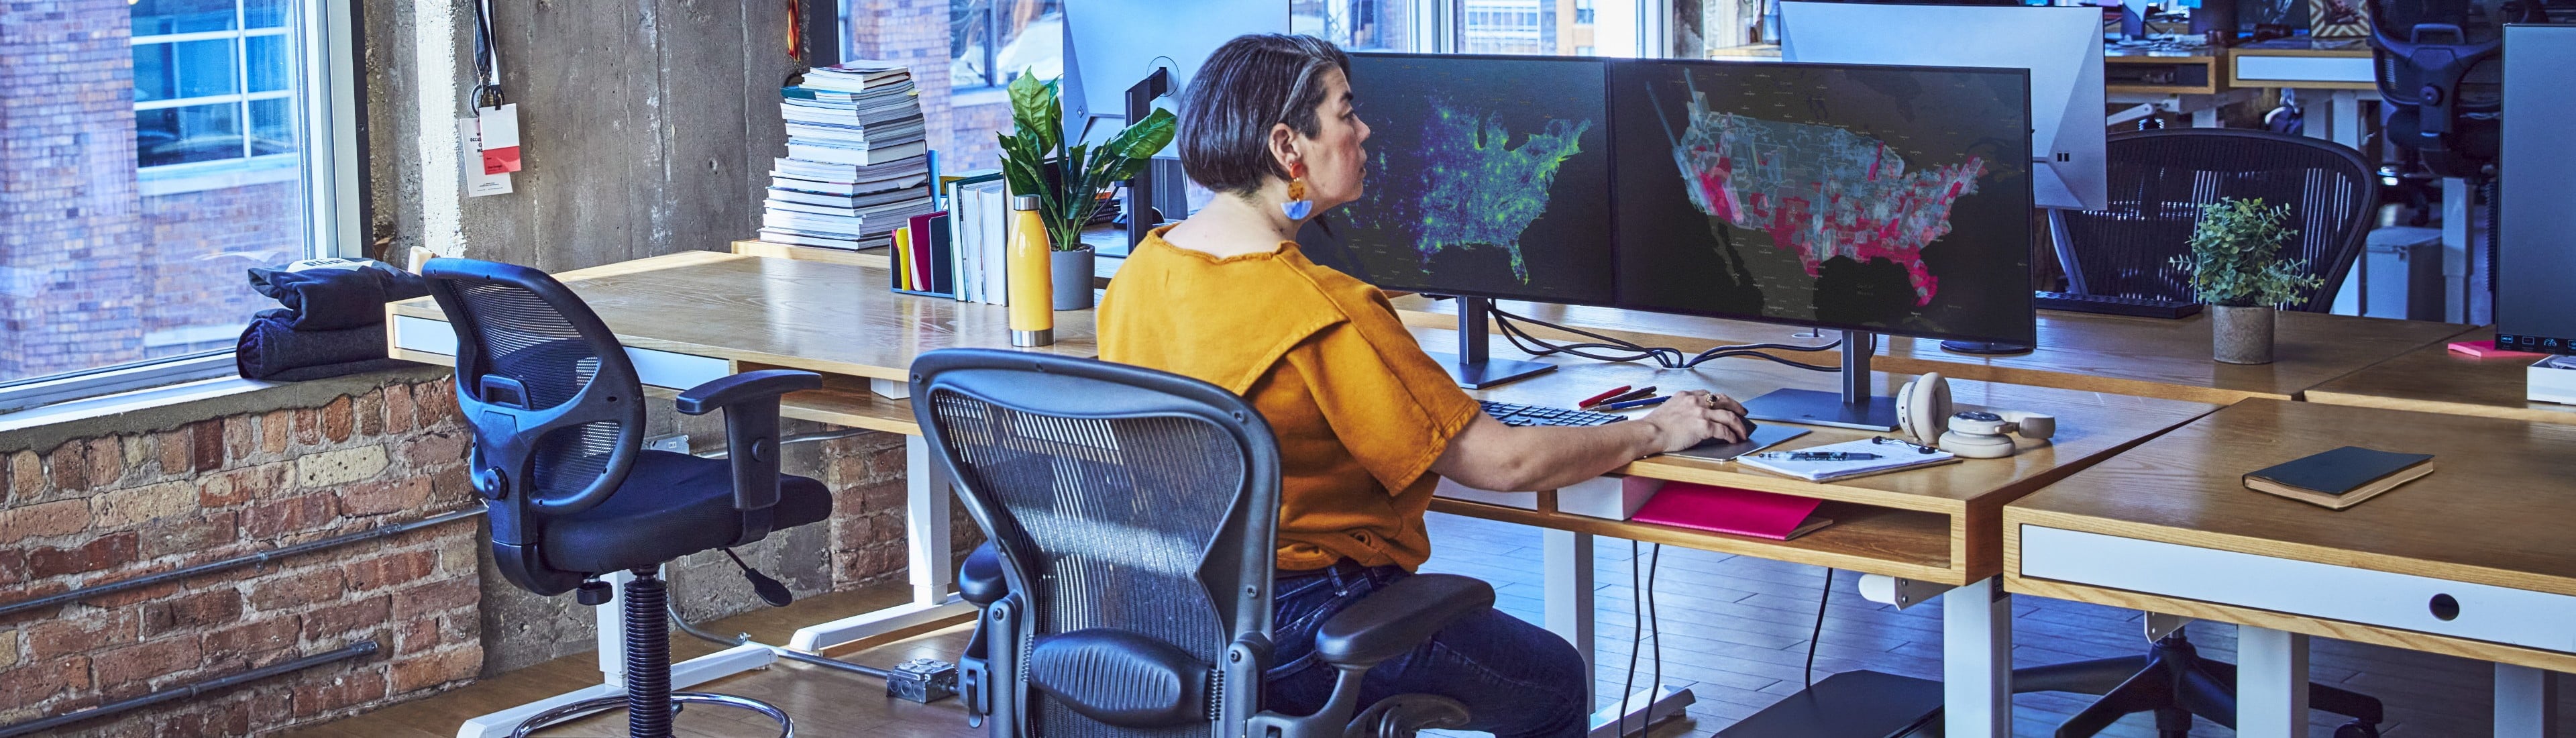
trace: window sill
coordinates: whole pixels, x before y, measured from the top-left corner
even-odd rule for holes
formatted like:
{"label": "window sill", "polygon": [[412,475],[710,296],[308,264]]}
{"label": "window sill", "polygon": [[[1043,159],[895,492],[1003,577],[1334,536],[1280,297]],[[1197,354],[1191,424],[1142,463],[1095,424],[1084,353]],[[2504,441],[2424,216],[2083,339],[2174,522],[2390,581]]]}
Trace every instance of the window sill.
{"label": "window sill", "polygon": [[950,105],[954,108],[1001,104],[1007,104],[1009,100],[1007,89],[999,87],[984,87],[956,91],[952,91]]}
{"label": "window sill", "polygon": [[357,395],[388,384],[426,381],[446,375],[451,370],[430,364],[309,381],[280,383],[245,379],[238,376],[199,380],[56,403],[0,415],[0,455],[25,450],[46,451],[68,440],[173,430],[197,421],[292,408],[319,407],[342,395]]}

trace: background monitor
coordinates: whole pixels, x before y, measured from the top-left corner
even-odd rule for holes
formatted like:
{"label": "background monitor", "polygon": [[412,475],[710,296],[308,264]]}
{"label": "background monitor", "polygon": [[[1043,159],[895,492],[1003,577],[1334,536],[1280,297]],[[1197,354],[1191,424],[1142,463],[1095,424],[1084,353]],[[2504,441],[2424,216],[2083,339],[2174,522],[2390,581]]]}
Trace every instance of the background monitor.
{"label": "background monitor", "polygon": [[1620,307],[1960,340],[2029,343],[2034,337],[2030,260],[2031,189],[2029,73],[2023,70],[1806,64],[1755,64],[1674,60],[1623,62],[1612,70],[1617,292]]}
{"label": "background monitor", "polygon": [[2034,177],[2037,206],[2098,211],[2107,207],[2102,19],[2097,7],[1984,7],[1804,2],[1783,2],[1783,61],[1914,66],[1991,67],[2028,70],[2035,137],[2032,150],[2046,161]]}
{"label": "background monitor", "polygon": [[1363,198],[1310,220],[1298,239],[1309,258],[1386,289],[1579,304],[1609,304],[1614,298],[1611,245],[1611,126],[1604,60],[1514,56],[1353,54],[1350,75],[1358,114],[1371,128]]}
{"label": "background monitor", "polygon": [[2494,312],[2500,345],[2519,350],[2576,355],[2576,206],[2576,146],[2569,146],[2569,131],[2576,130],[2576,96],[2567,95],[2567,70],[2576,68],[2576,26],[2508,25],[2503,31],[2507,50],[2503,72],[2504,111],[2499,165],[2500,223],[2496,226],[2497,252],[2492,270],[2497,290]]}

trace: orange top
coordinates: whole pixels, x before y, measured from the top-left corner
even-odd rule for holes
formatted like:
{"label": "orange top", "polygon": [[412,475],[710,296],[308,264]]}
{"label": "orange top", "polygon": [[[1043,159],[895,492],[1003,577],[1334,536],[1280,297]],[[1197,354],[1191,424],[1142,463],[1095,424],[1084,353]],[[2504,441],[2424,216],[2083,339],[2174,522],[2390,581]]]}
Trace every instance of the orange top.
{"label": "orange top", "polygon": [[1292,241],[1275,251],[1222,258],[1169,245],[1156,230],[1120,268],[1097,311],[1098,342],[1102,359],[1174,372],[1216,384],[1247,398],[1271,426],[1282,456],[1282,509],[1277,531],[1279,569],[1321,569],[1345,557],[1363,565],[1398,564],[1411,571],[1429,557],[1424,519],[1437,479],[1427,469],[1481,408],[1417,345],[1379,289],[1306,259]]}

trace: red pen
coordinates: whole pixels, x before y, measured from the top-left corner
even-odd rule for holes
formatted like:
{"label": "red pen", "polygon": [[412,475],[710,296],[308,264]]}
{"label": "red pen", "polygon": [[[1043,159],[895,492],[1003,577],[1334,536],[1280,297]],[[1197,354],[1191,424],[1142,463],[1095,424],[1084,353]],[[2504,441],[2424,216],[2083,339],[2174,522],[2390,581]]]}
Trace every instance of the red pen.
{"label": "red pen", "polygon": [[1628,385],[1624,385],[1601,393],[1584,400],[1577,404],[1577,409],[1586,409],[1603,402],[1610,398],[1629,391],[1632,387]]}
{"label": "red pen", "polygon": [[1601,404],[1610,405],[1654,396],[1658,388],[1650,385],[1632,390],[1603,400]]}

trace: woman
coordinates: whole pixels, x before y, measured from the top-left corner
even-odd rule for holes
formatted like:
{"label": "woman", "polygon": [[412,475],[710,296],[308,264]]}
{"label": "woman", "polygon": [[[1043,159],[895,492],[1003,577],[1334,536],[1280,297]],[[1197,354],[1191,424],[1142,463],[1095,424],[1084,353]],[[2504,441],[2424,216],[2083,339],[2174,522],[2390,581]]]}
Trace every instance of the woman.
{"label": "woman", "polygon": [[[1245,396],[1264,416],[1278,440],[1284,467],[1278,534],[1274,663],[1266,678],[1265,706],[1295,715],[1319,708],[1331,691],[1333,670],[1310,657],[1316,628],[1335,613],[1417,568],[1430,554],[1423,518],[1438,476],[1493,491],[1553,489],[1596,477],[1641,456],[1743,435],[1742,406],[1723,396],[1684,391],[1639,421],[1584,428],[1508,427],[1488,416],[1418,347],[1378,289],[1305,259],[1292,239],[1305,219],[1360,197],[1369,127],[1354,114],[1345,54],[1327,42],[1306,36],[1261,35],[1235,38],[1209,56],[1186,94],[1180,128],[1180,158],[1190,177],[1220,195],[1186,222],[1157,231],[1125,263],[1098,310],[1101,358],[1194,376]],[[1397,693],[1446,695],[1468,706],[1475,729],[1507,738],[1581,736],[1588,729],[1584,659],[1562,638],[1491,609],[1444,629],[1421,648],[1371,669],[1363,683],[1362,705]]]}

